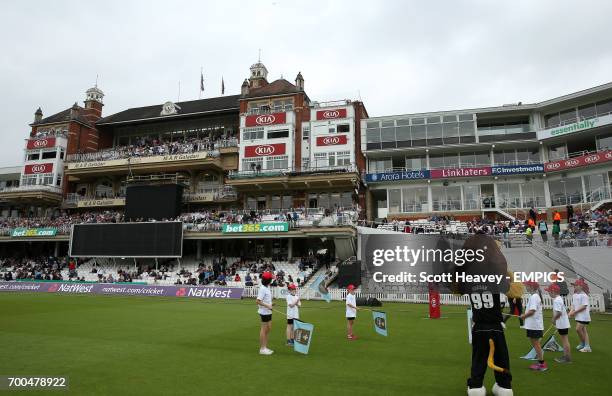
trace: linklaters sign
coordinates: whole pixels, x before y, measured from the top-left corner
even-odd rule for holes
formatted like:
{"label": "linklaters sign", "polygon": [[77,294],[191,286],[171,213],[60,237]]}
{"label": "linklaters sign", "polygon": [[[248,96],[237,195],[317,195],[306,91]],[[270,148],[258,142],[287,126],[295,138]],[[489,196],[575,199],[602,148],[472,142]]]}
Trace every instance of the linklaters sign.
{"label": "linklaters sign", "polygon": [[11,233],[11,237],[37,237],[54,236],[58,233],[56,228],[14,228]]}
{"label": "linklaters sign", "polygon": [[223,224],[222,233],[256,233],[279,232],[289,232],[289,226],[288,222],[272,222],[270,223],[239,224]]}
{"label": "linklaters sign", "polygon": [[590,119],[586,119],[578,122],[557,127],[543,130],[537,132],[537,138],[540,140],[561,136],[594,128],[612,123],[612,113],[607,115]]}

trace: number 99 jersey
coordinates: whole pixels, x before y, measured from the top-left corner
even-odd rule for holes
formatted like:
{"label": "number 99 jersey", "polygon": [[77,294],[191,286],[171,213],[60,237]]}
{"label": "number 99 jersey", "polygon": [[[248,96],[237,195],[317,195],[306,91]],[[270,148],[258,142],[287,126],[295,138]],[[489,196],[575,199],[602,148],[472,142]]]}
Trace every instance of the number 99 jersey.
{"label": "number 99 jersey", "polygon": [[478,290],[473,290],[469,297],[472,309],[472,319],[475,324],[473,329],[482,330],[502,329],[501,323],[503,320],[499,293],[493,293],[487,290],[477,291]]}

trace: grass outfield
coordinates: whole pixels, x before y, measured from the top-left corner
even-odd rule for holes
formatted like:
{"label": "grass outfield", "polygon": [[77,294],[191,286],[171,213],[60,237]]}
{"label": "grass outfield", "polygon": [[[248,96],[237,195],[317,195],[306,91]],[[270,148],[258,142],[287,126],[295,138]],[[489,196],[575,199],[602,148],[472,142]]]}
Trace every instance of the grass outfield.
{"label": "grass outfield", "polygon": [[[42,376],[69,376],[69,391],[54,394],[94,395],[267,394],[371,394],[464,395],[470,366],[470,347],[467,341],[465,307],[442,306],[443,318],[439,320],[426,320],[427,305],[385,304],[384,309],[388,314],[389,338],[374,334],[370,312],[361,311],[355,325],[355,332],[361,339],[352,342],[345,339],[344,305],[338,302],[330,303],[304,301],[300,316],[315,325],[310,354],[301,356],[285,346],[285,322],[278,313],[274,315],[270,347],[276,352],[271,356],[258,356],[259,319],[253,300],[223,301],[134,297],[1,293],[0,298],[0,375]],[[611,382],[609,365],[612,360],[612,316],[595,314],[589,330],[594,350],[591,354],[574,353],[574,364],[561,366],[551,360],[559,353],[546,353],[550,369],[538,374],[527,369],[530,362],[518,358],[529,350],[528,340],[514,319],[505,334],[509,345],[515,395],[609,395]],[[495,380],[489,370],[485,382],[489,390]],[[570,338],[573,348],[578,340],[573,330]],[[283,310],[284,301],[276,300],[277,308]],[[31,391],[20,394],[43,394]]]}

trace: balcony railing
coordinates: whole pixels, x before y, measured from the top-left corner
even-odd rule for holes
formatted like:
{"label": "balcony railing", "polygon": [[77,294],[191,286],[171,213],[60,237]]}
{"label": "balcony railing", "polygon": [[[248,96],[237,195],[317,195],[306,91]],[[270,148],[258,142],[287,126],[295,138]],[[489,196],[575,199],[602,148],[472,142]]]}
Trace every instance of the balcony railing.
{"label": "balcony railing", "polygon": [[62,193],[62,189],[60,187],[48,185],[23,185],[15,187],[7,187],[0,189],[0,192],[23,192],[38,191],[42,191],[60,194]]}
{"label": "balcony railing", "polygon": [[549,158],[549,162],[562,160],[579,157],[591,154],[594,154],[605,151],[608,151],[612,148],[608,147],[603,147],[605,148],[601,148],[594,150],[585,150],[573,152],[553,158]]}
{"label": "balcony railing", "polygon": [[83,196],[76,193],[70,193],[66,195],[63,201],[65,205],[78,205],[79,202],[88,201],[97,201],[112,200],[125,199],[125,195],[118,194],[111,196]]}
{"label": "balcony railing", "polygon": [[591,116],[587,117],[583,117],[579,116],[554,124],[548,125],[543,129],[549,129],[567,125],[580,122],[582,121],[591,119],[605,116],[611,114],[612,114],[612,112],[606,112],[604,113],[598,114]]}
{"label": "balcony railing", "polygon": [[358,172],[357,166],[351,165],[341,165],[343,166],[321,167],[299,167],[283,169],[269,169],[242,171],[230,171],[228,175],[229,179],[235,180],[240,179],[285,176],[301,176],[315,174],[332,174],[345,173]]}
{"label": "balcony railing", "polygon": [[151,146],[124,146],[105,149],[90,153],[85,153],[71,154],[67,156],[67,162],[80,162],[101,161],[139,157],[144,157],[183,154],[188,154],[198,152],[209,152],[210,156],[218,156],[218,151],[220,148],[233,147],[237,147],[238,143],[237,138],[231,138],[214,141],[201,140],[185,142],[177,142],[167,143]]}
{"label": "balcony railing", "polygon": [[229,186],[223,186],[225,187],[209,188],[199,189],[195,192],[185,192],[183,195],[183,200],[186,202],[209,201],[226,200],[233,200],[237,199],[237,192],[233,187]]}
{"label": "balcony railing", "polygon": [[254,115],[267,114],[285,112],[294,110],[293,109],[293,105],[282,105],[278,106],[275,106],[255,108],[250,109],[247,111],[247,115]]}

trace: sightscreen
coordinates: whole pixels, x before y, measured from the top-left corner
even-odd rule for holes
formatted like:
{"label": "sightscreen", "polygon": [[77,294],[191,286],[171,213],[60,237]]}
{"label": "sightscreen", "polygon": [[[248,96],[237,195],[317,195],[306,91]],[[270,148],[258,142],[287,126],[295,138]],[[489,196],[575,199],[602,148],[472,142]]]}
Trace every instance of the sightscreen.
{"label": "sightscreen", "polygon": [[70,256],[79,257],[182,257],[182,222],[147,222],[145,223],[113,223],[79,224],[73,226],[70,243]]}
{"label": "sightscreen", "polygon": [[176,184],[164,184],[162,185],[128,185],[126,192],[126,197],[125,216],[127,220],[138,221],[145,221],[151,219],[160,220],[177,218],[181,211],[183,186]]}

